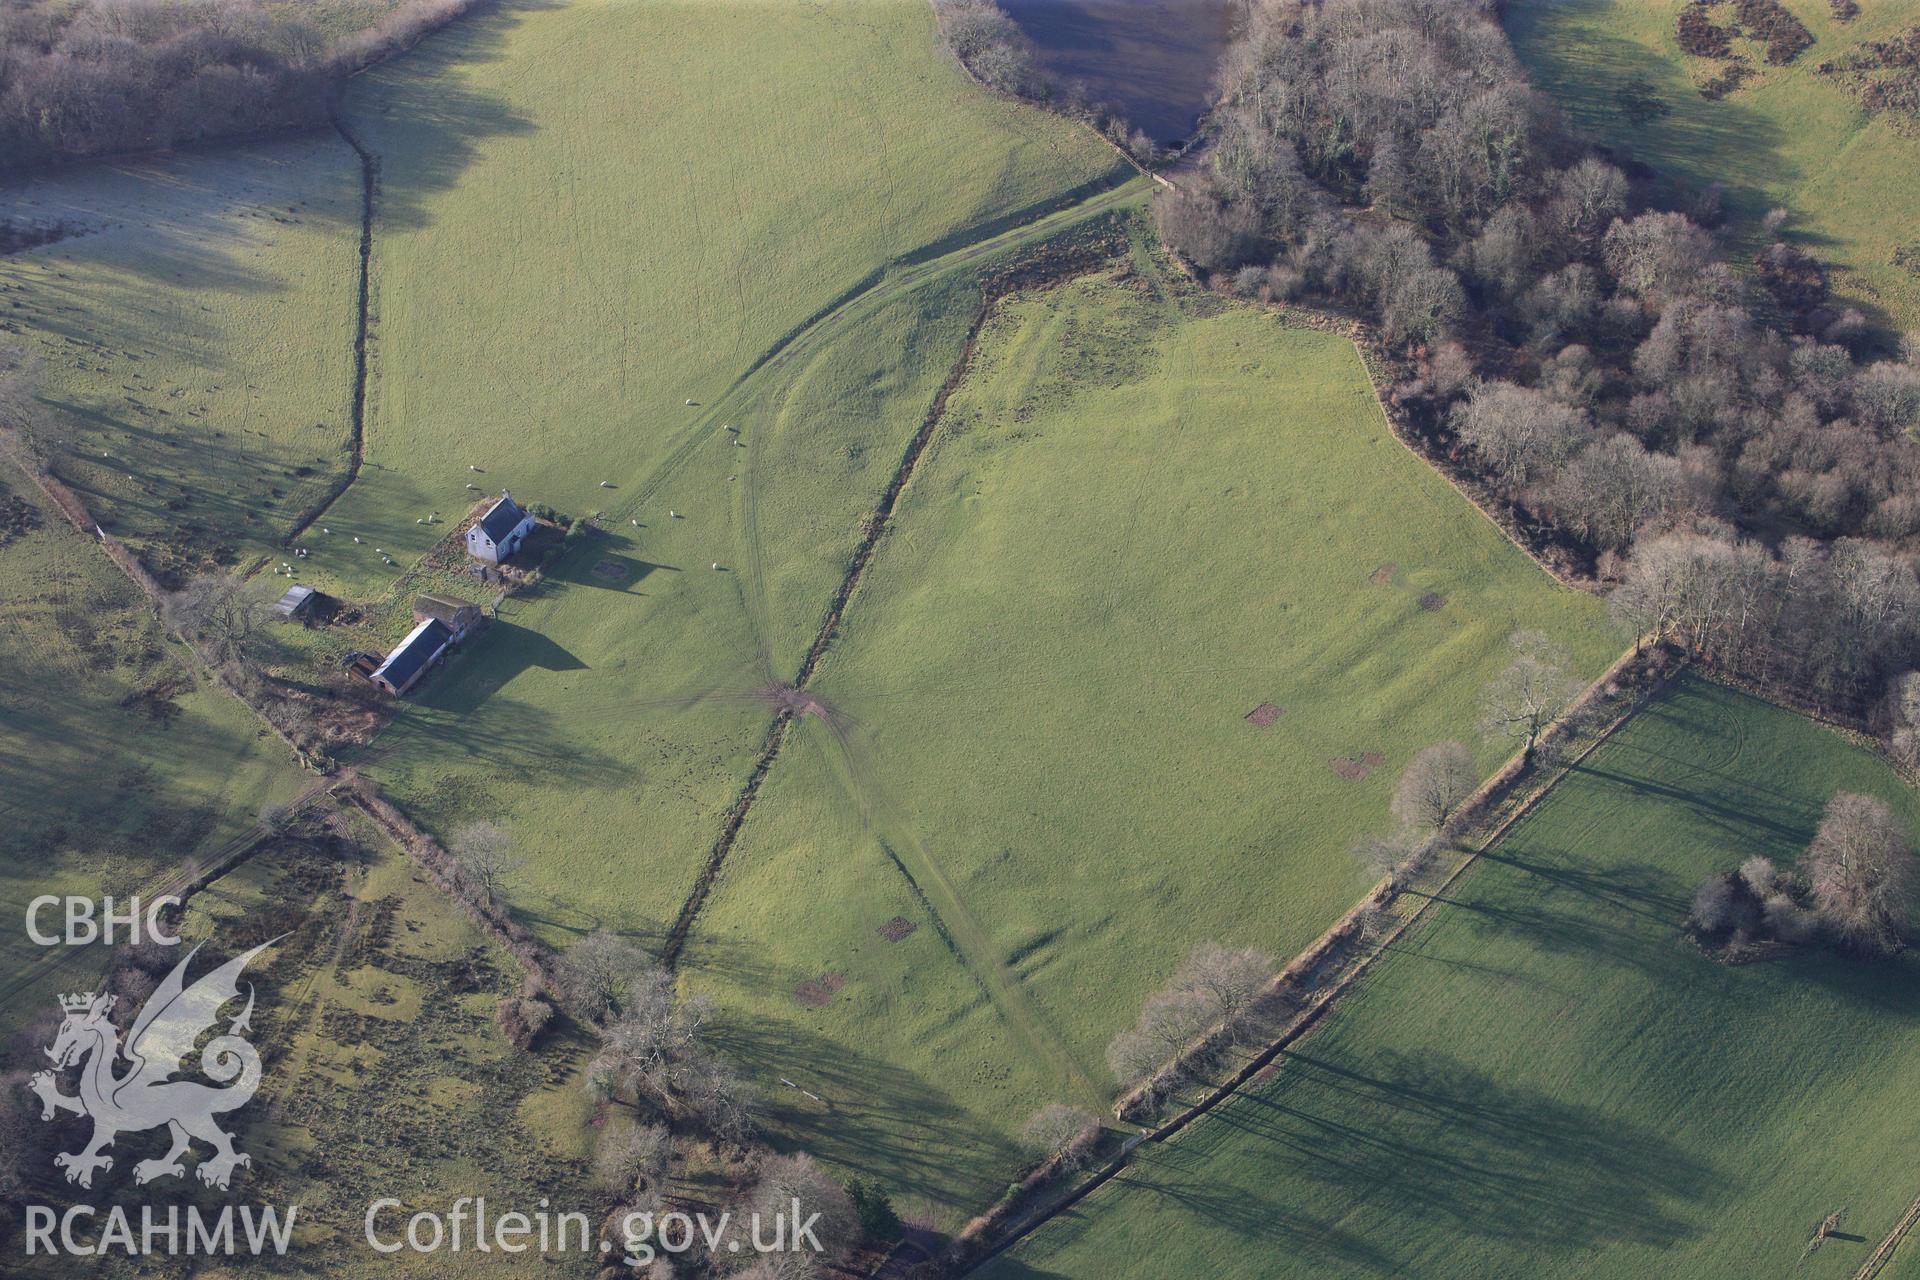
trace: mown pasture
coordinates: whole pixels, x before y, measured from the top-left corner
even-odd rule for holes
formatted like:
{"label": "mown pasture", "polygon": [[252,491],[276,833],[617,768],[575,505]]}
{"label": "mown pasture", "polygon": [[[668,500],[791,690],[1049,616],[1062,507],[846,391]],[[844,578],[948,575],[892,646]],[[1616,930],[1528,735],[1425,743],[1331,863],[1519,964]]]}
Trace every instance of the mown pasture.
{"label": "mown pasture", "polygon": [[[1753,75],[1741,88],[1716,102],[1697,89],[1726,64],[1682,54],[1674,32],[1680,6],[1660,0],[1538,0],[1506,9],[1505,26],[1534,80],[1580,127],[1652,167],[1664,181],[1683,180],[1695,190],[1722,183],[1736,249],[1749,256],[1765,244],[1759,223],[1770,208],[1785,207],[1793,215],[1787,238],[1837,267],[1835,291],[1896,330],[1920,325],[1920,276],[1893,256],[1905,246],[1920,263],[1920,204],[1911,175],[1920,171],[1920,141],[1887,117],[1868,115],[1840,83],[1819,75],[1814,68],[1868,40],[1891,38],[1920,22],[1920,3],[1904,0],[1861,6],[1861,15],[1848,24],[1837,23],[1826,0],[1782,0],[1816,40],[1788,66],[1770,66],[1756,41],[1735,42]],[[1731,21],[1731,9],[1722,9],[1715,22]]]}
{"label": "mown pasture", "polygon": [[[1688,676],[1591,755],[1504,838],[1271,1075],[1168,1144],[1144,1146],[1124,1176],[1039,1232],[987,1273],[997,1278],[1198,1272],[1220,1277],[1475,1276],[1849,1276],[1920,1192],[1913,1150],[1920,1128],[1912,1038],[1920,1009],[1920,960],[1863,961],[1812,948],[1733,966],[1707,958],[1682,932],[1696,883],[1757,853],[1789,865],[1810,838],[1826,799],[1840,789],[1879,795],[1920,828],[1920,800],[1880,759],[1827,729],[1719,685]],[[1806,1252],[1821,1220],[1844,1209],[1840,1233]]]}
{"label": "mown pasture", "polygon": [[[1620,650],[1595,599],[1556,584],[1390,432],[1353,343],[1176,287],[1142,247],[1127,266],[1005,302],[992,316],[810,690],[824,714],[804,717],[759,798],[687,948],[688,981],[715,984],[739,1033],[735,1051],[768,1081],[780,1126],[800,1144],[958,1219],[993,1197],[1006,1177],[1012,1134],[1045,1101],[1102,1102],[1113,1090],[1102,1048],[1197,941],[1253,944],[1289,958],[1353,904],[1369,879],[1347,848],[1360,832],[1385,826],[1390,779],[1418,748],[1472,732],[1478,699],[1516,627],[1545,627],[1591,675]],[[896,916],[918,927],[898,942],[880,933]],[[1475,758],[1489,772],[1506,749],[1479,743]],[[818,1105],[774,1082],[785,1075],[826,1100]],[[1246,717],[1267,702],[1283,713],[1263,728]]]}
{"label": "mown pasture", "polygon": [[48,456],[53,469],[78,491],[101,524],[133,545],[169,584],[215,565],[280,555],[279,541],[345,477],[348,468],[361,187],[358,160],[344,142],[330,133],[307,140],[248,145],[171,158],[88,165],[31,178],[0,192],[0,220],[55,231],[60,239],[0,259],[0,324],[42,354]]}
{"label": "mown pasture", "polygon": [[[29,900],[44,894],[125,895],[151,891],[191,860],[208,861],[249,833],[263,805],[290,800],[303,784],[289,749],[259,726],[243,705],[199,676],[182,651],[164,638],[145,599],[96,546],[73,530],[17,471],[0,462],[0,507],[8,531],[0,534],[0,809],[0,950],[6,969],[0,1026],[11,1030],[38,1013],[63,982],[79,986],[88,960],[82,949],[42,948],[26,937],[25,916]],[[59,932],[58,912],[48,912],[40,926]]]}
{"label": "mown pasture", "polygon": [[914,2],[743,9],[586,1],[557,7],[505,6],[462,23],[354,86],[345,109],[382,162],[374,257],[375,337],[365,471],[328,517],[304,568],[354,595],[373,594],[390,574],[380,555],[409,560],[446,529],[415,521],[465,510],[478,486],[596,520],[472,649],[430,680],[363,763],[411,813],[441,832],[470,817],[499,822],[531,858],[514,902],[559,944],[601,924],[652,935],[679,909],[773,717],[753,693],[798,667],[873,505],[959,351],[986,272],[1002,251],[1059,229],[1033,212],[1102,190],[1063,214],[1137,198],[1137,188],[1103,189],[1119,176],[1114,155],[1077,126],[982,94],[936,51],[929,10]]}

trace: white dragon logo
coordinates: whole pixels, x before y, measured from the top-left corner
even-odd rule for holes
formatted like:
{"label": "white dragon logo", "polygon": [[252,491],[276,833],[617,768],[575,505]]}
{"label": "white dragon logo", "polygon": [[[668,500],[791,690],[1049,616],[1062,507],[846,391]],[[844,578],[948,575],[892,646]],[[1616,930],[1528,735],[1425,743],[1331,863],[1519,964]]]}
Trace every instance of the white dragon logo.
{"label": "white dragon logo", "polygon": [[[238,996],[239,973],[270,941],[230,961],[185,988],[184,974],[198,947],[178,963],[149,998],[130,1029],[126,1050],[108,1016],[117,996],[87,993],[59,997],[66,1016],[52,1047],[45,1051],[55,1068],[38,1072],[27,1085],[41,1100],[43,1121],[63,1111],[92,1118],[95,1128],[83,1151],[53,1157],[69,1181],[90,1188],[95,1171],[111,1168],[112,1158],[101,1153],[119,1134],[167,1126],[173,1144],[163,1157],[139,1161],[133,1168],[137,1184],[186,1173],[180,1159],[196,1138],[212,1146],[216,1153],[198,1166],[197,1174],[205,1184],[226,1190],[234,1168],[252,1163],[249,1156],[233,1149],[233,1135],[221,1130],[215,1117],[243,1106],[256,1092],[262,1073],[258,1051],[238,1033],[249,1030],[254,991],[249,983],[246,1008],[200,1050],[200,1067],[210,1079],[233,1084],[218,1088],[192,1080],[171,1080],[202,1034],[216,1025],[220,1009]],[[82,1063],[77,1097],[59,1093],[54,1072]],[[129,1067],[117,1076],[114,1069],[123,1056]]]}

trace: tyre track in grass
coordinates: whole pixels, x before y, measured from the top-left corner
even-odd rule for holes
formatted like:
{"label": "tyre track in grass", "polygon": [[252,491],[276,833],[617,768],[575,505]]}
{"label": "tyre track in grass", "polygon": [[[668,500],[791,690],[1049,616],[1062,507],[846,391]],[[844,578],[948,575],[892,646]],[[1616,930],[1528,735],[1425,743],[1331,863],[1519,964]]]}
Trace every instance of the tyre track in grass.
{"label": "tyre track in grass", "polygon": [[[894,508],[943,413],[946,400],[970,364],[975,341],[989,308],[983,301],[971,323],[960,356],[911,440],[858,544],[813,641],[790,688],[803,692],[838,630],[846,606],[864,573]],[[723,822],[721,830],[694,885],[669,931],[660,961],[670,970],[676,967],[693,924],[701,910],[761,786],[788,739],[796,712],[788,707],[776,712],[750,774]],[[752,624],[757,647],[766,649],[764,624]]]}
{"label": "tyre track in grass", "polygon": [[873,836],[929,917],[933,927],[1034,1061],[1045,1062],[1078,1096],[1078,1100],[1099,1111],[1109,1100],[1035,1004],[943,870],[880,783],[870,755],[841,718],[823,717],[835,744],[835,772],[860,813],[863,829]]}
{"label": "tyre track in grass", "polygon": [[[902,497],[942,422],[947,401],[971,369],[980,333],[999,299],[1016,289],[1056,283],[1112,260],[1116,247],[1101,240],[1091,247],[1069,246],[1058,259],[1025,264],[985,280],[959,354],[906,447],[865,528],[791,687],[794,698],[777,712],[747,780],[728,813],[691,892],[669,931],[660,959],[669,970],[676,968],[691,932],[765,780],[791,736],[796,718],[813,711],[826,723],[839,749],[832,754],[836,770],[861,814],[863,826],[874,833],[933,920],[935,928],[973,976],[1003,1022],[1036,1061],[1048,1062],[1081,1095],[1099,1105],[1105,1097],[1032,1003],[944,873],[879,786],[864,750],[852,739],[843,720],[803,696],[835,638]],[[759,648],[766,651],[764,618],[753,622]],[[750,516],[750,538],[758,539],[757,516]]]}
{"label": "tyre track in grass", "polygon": [[1035,211],[1030,220],[1009,227],[992,224],[974,239],[964,239],[945,252],[913,251],[882,265],[791,330],[774,341],[712,401],[700,405],[694,421],[672,441],[671,451],[639,481],[629,495],[605,513],[614,521],[638,518],[641,509],[653,500],[723,423],[745,422],[751,447],[754,420],[745,412],[761,392],[763,375],[832,341],[882,305],[907,295],[922,284],[961,266],[1022,246],[1036,243],[1139,199],[1146,187],[1137,181],[1100,189],[1071,204]]}
{"label": "tyre track in grass", "polygon": [[[1034,246],[1140,198],[1145,183],[1100,179],[1043,205],[1034,205],[888,261],[770,345],[673,441],[669,452],[607,516],[635,521],[721,424],[753,401],[763,374],[829,342],[881,306],[956,268],[1025,246]],[[968,328],[959,358],[923,418],[875,509],[791,687],[804,691],[838,630],[845,608],[869,565],[877,542],[943,414],[946,400],[970,366],[977,337],[995,299],[992,282],[983,282],[983,298]],[[373,228],[380,160],[337,111],[331,122],[362,163],[362,209],[351,423],[352,450],[347,475],[301,518],[285,540],[288,544],[324,516],[358,477],[364,455]],[[725,817],[704,865],[668,934],[660,959],[668,969],[676,967],[692,928],[764,782],[790,735],[796,711],[783,707],[768,726],[752,769]],[[962,914],[972,966],[1007,1021],[1039,1056],[1055,1062],[1089,1091],[1094,1087],[1029,1006],[1013,978],[992,956],[983,936],[933,862],[918,850],[921,874],[947,902],[947,912]],[[740,593],[762,674],[772,676],[763,536],[758,525],[756,435],[750,438],[744,516],[748,578]]]}

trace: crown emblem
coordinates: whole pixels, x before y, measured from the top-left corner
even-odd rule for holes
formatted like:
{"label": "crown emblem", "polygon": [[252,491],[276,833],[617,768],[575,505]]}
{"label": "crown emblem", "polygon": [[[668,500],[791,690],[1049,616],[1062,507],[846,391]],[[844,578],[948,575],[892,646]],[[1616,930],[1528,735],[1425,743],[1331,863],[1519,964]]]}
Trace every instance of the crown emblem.
{"label": "crown emblem", "polygon": [[[70,1013],[79,1012],[87,1012],[96,998],[95,993],[87,992],[60,996],[59,1001],[63,1010]],[[110,1008],[115,998],[109,996],[105,1007]]]}

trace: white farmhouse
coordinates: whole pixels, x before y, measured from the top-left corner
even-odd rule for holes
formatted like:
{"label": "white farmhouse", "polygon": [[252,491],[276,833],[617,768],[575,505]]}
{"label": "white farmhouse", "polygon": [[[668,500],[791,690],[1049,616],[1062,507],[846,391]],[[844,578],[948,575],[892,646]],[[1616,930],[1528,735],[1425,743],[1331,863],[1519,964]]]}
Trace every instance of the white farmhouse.
{"label": "white farmhouse", "polygon": [[510,492],[503,491],[501,498],[466,532],[467,551],[474,559],[491,564],[498,564],[507,560],[518,551],[535,526],[535,519],[512,499]]}

